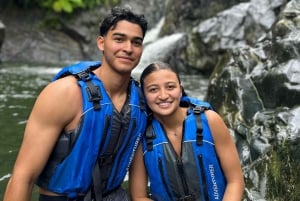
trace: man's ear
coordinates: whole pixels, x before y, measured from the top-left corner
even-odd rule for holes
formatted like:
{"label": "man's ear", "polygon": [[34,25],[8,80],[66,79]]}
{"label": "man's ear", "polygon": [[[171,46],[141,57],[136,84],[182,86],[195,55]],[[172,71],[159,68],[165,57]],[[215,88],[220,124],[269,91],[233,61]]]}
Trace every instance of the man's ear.
{"label": "man's ear", "polygon": [[104,51],[104,37],[102,36],[98,36],[97,39],[97,44],[98,48],[100,51]]}

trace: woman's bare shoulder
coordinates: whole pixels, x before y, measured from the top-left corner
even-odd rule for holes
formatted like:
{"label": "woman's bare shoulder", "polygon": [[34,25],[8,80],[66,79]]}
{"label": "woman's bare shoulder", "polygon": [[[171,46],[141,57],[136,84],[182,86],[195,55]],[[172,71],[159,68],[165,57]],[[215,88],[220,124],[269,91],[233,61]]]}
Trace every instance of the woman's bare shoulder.
{"label": "woman's bare shoulder", "polygon": [[205,114],[209,122],[213,123],[217,123],[221,121],[222,123],[223,121],[220,115],[216,112],[214,110],[208,109],[209,110],[205,110]]}

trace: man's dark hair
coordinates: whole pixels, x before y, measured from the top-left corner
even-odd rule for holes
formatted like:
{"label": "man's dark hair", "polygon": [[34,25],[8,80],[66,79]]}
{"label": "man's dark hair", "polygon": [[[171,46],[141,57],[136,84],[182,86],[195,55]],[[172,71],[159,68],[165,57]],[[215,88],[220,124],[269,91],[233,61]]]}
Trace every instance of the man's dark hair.
{"label": "man's dark hair", "polygon": [[110,29],[115,27],[118,22],[122,20],[125,20],[138,25],[141,27],[143,33],[143,37],[145,36],[147,29],[147,25],[148,25],[147,21],[144,16],[144,15],[141,14],[141,15],[133,13],[129,8],[128,8],[115,7],[111,9],[111,13],[104,18],[100,27],[100,36],[105,36]]}

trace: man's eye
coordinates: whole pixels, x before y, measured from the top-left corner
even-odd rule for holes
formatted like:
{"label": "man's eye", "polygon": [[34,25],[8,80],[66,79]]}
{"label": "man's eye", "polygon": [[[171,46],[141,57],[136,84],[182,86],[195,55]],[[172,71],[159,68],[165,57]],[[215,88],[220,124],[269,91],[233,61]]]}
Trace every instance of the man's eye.
{"label": "man's eye", "polygon": [[142,42],[140,40],[136,40],[132,42],[134,43],[133,44],[136,46],[142,46]]}
{"label": "man's eye", "polygon": [[122,42],[124,40],[121,38],[115,38],[114,40],[118,42]]}

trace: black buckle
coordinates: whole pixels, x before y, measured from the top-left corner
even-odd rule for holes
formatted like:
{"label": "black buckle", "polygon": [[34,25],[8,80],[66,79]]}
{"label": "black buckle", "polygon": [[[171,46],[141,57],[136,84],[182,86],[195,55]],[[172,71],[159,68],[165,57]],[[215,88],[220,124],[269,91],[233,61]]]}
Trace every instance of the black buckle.
{"label": "black buckle", "polygon": [[192,108],[195,114],[200,114],[204,111],[204,107],[200,106],[196,106]]}
{"label": "black buckle", "polygon": [[178,199],[178,201],[195,201],[195,199],[194,195],[186,195]]}
{"label": "black buckle", "polygon": [[99,165],[102,166],[104,166],[112,164],[115,158],[115,155],[113,154],[109,155],[106,155],[99,157],[98,162],[99,160]]}
{"label": "black buckle", "polygon": [[89,78],[89,72],[85,70],[86,71],[82,71],[76,74],[77,76],[80,80],[87,81]]}

